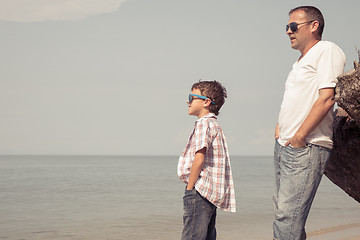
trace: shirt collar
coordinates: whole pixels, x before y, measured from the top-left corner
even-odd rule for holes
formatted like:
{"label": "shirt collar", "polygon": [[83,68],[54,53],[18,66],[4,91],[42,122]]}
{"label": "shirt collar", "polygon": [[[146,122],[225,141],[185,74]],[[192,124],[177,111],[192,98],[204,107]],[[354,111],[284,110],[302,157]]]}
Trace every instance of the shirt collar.
{"label": "shirt collar", "polygon": [[196,122],[200,121],[207,118],[213,118],[217,119],[216,115],[213,113],[209,113],[204,116],[198,119]]}

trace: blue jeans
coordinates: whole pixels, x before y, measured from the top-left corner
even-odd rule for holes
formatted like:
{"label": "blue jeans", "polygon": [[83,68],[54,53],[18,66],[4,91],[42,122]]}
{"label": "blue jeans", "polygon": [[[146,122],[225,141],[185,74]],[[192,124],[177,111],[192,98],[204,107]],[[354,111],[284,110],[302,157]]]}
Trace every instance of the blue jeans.
{"label": "blue jeans", "polygon": [[184,207],[184,211],[183,222],[184,226],[182,234],[182,240],[216,240],[215,218],[216,220],[216,207],[205,198],[200,195],[195,189],[191,190],[185,190],[185,194],[183,198]]}
{"label": "blue jeans", "polygon": [[304,148],[294,148],[290,146],[285,147],[281,145],[276,141],[274,153],[275,183],[274,205],[275,219],[273,226],[274,239],[283,240],[302,240],[306,239],[305,225],[310,209],[312,203],[324,172],[326,164],[330,154],[330,149],[308,143]]}

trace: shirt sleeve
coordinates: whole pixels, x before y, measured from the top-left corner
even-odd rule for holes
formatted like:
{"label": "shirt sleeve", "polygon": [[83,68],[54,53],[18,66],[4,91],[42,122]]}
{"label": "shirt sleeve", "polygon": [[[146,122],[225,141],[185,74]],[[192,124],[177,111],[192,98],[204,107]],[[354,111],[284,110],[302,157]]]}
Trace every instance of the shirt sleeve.
{"label": "shirt sleeve", "polygon": [[206,148],[210,145],[211,141],[211,135],[208,121],[199,121],[196,126],[195,131],[195,141],[194,152],[196,152],[206,147]]}
{"label": "shirt sleeve", "polygon": [[321,52],[319,56],[317,68],[318,89],[328,88],[332,88],[336,86],[338,76],[343,73],[345,65],[345,55],[339,47],[334,44],[330,44],[324,48]]}

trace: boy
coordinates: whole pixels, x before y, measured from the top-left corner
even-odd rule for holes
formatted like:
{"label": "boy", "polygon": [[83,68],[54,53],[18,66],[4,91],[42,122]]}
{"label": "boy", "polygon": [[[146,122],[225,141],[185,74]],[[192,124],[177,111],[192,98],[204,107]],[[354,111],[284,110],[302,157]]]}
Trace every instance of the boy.
{"label": "boy", "polygon": [[200,81],[192,86],[188,101],[188,113],[199,118],[195,123],[194,128],[187,145],[180,157],[177,170],[180,180],[186,184],[185,196],[183,198],[184,208],[182,240],[211,240],[216,239],[216,231],[215,227],[216,209],[219,208],[228,212],[235,212],[235,196],[229,157],[228,150],[224,134],[217,121],[217,116],[227,96],[226,90],[218,81]]}

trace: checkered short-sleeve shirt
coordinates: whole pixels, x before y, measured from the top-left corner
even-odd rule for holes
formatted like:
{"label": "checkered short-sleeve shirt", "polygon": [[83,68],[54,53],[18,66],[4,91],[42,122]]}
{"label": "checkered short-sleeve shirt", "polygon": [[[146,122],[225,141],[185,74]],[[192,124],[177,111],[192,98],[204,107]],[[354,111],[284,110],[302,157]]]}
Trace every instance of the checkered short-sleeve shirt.
{"label": "checkered short-sleeve shirt", "polygon": [[206,152],[204,165],[201,171],[199,178],[195,184],[195,188],[199,193],[201,195],[207,199],[217,207],[228,212],[236,212],[235,195],[229,156],[228,149],[224,133],[218,123],[215,114],[210,113],[196,121],[193,131],[190,136],[186,147],[179,159],[177,171],[180,180],[187,184],[188,182],[192,165],[196,152],[206,147]]}

